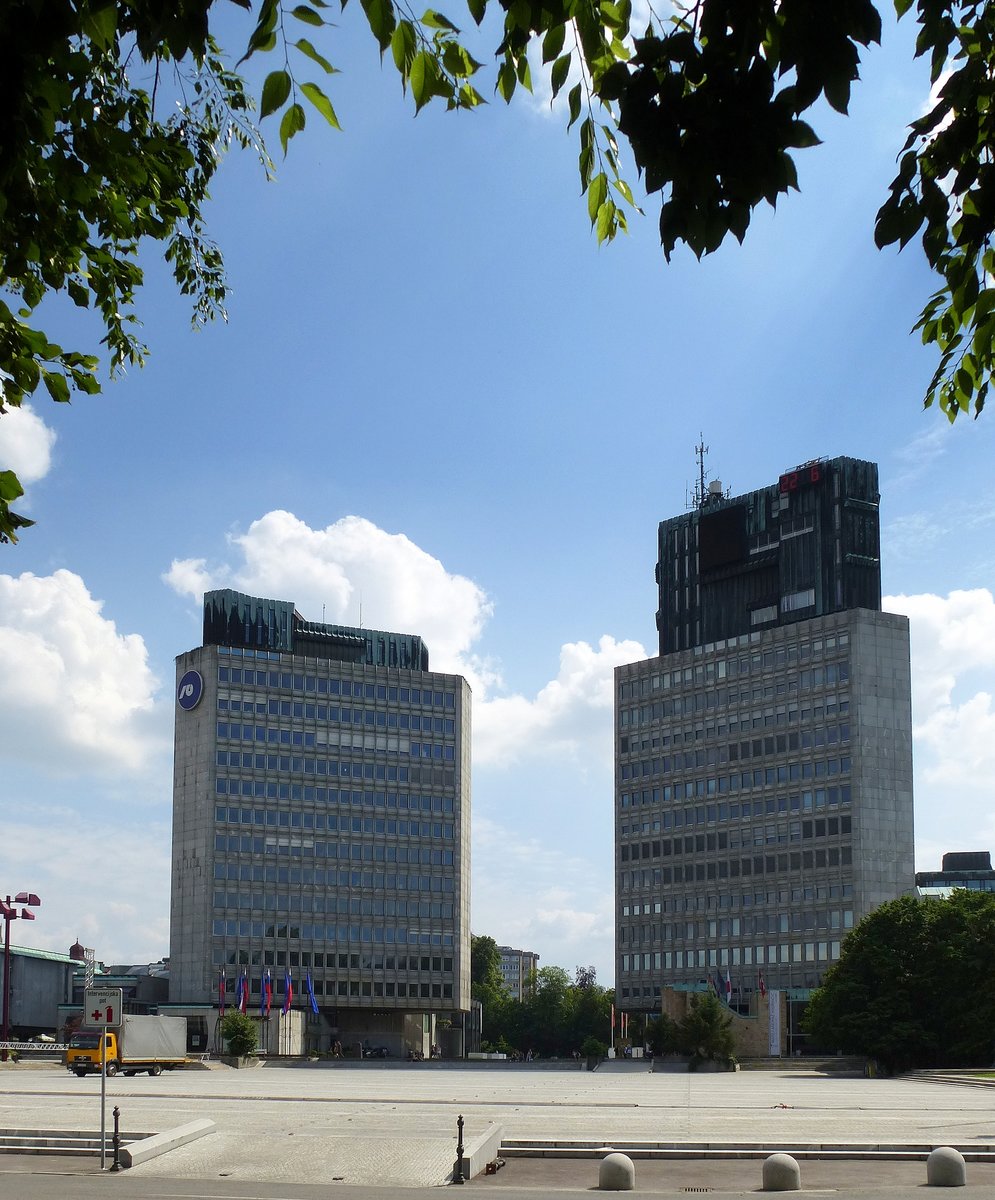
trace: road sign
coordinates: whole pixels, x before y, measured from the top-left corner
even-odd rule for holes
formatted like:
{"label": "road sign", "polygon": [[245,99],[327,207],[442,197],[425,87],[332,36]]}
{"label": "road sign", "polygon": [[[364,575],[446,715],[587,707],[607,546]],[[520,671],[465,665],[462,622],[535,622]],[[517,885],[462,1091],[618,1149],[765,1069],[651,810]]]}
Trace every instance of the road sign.
{"label": "road sign", "polygon": [[89,988],[84,990],[84,1024],[91,1026],[105,1026],[116,1027],[121,1024],[122,1006],[122,988]]}

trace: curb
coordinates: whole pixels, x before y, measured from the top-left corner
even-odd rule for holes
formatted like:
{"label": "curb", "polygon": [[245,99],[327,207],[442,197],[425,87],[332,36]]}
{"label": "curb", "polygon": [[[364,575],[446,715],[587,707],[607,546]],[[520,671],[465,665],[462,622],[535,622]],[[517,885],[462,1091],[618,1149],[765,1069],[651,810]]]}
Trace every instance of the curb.
{"label": "curb", "polygon": [[214,1121],[207,1119],[200,1119],[164,1132],[159,1133],[121,1149],[120,1160],[123,1167],[132,1167],[150,1160],[215,1131],[217,1126]]}

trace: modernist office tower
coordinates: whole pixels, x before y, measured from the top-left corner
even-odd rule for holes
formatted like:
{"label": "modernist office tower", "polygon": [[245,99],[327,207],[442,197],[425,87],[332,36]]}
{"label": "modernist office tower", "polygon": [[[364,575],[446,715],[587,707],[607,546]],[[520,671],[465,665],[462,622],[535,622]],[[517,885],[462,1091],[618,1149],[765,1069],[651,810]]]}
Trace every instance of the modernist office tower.
{"label": "modernist office tower", "polygon": [[224,589],[205,595],[203,646],[177,657],[171,928],[171,1003],[212,1002],[224,967],[231,988],[244,969],[257,1006],[263,972],[269,967],[278,994],[287,969],[300,997],[309,970],[317,1003],[331,1026],[363,1030],[364,1012],[381,1014],[368,1028],[383,1029],[385,1014],[446,1013],[469,1009],[470,693],[464,678],[428,671],[428,650],[416,636],[306,622],[290,602],[252,597]]}
{"label": "modernist office tower", "polygon": [[909,636],[907,618],[881,612],[877,470],[873,463],[842,458],[806,464],[768,487],[730,499],[714,484],[692,510],[659,525],[659,657],[616,669],[616,943],[618,1001],[627,1009],[656,1008],[662,985],[694,985],[728,976],[736,999],[746,1001],[762,975],[766,987],[812,988],[835,957],[846,930],[878,904],[912,890],[914,880]]}

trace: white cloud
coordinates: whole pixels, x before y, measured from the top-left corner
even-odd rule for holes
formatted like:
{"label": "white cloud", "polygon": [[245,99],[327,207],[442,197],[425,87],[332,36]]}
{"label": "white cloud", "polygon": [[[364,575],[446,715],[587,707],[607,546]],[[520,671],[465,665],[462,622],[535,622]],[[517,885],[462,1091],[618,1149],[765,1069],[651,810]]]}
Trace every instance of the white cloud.
{"label": "white cloud", "polygon": [[276,510],[253,522],[245,533],[230,536],[229,542],[240,561],[209,568],[203,559],[175,560],[164,578],[178,592],[199,599],[203,591],[226,586],[252,594],[292,600],[306,618],[358,626],[361,608],[363,626],[421,634],[430,650],[431,669],[466,674],[472,683],[489,675],[470,653],[493,609],[484,591],[473,580],[447,571],[439,561],[402,534],[388,533],[362,517],[348,516],[323,529],[312,529],[292,513]]}
{"label": "white cloud", "polygon": [[48,474],[51,466],[51,451],[57,436],[35,412],[31,406],[26,404],[19,407],[11,407],[0,418],[0,469],[14,470],[23,485],[36,482]]}
{"label": "white cloud", "polygon": [[989,589],[954,591],[946,596],[927,594],[885,597],[883,607],[909,616],[911,637],[915,765],[917,869],[937,868],[942,850],[995,849],[995,817],[991,800],[991,780],[995,775],[995,710],[992,699],[995,688],[995,598]]}
{"label": "white cloud", "polygon": [[[609,985],[613,979],[614,923],[611,844],[592,846],[592,857],[562,851],[545,832],[532,836],[476,814],[473,831],[473,885],[472,924],[474,933],[492,936],[499,942],[541,954],[540,966],[561,965],[571,973],[576,965],[595,964],[601,984]],[[606,806],[610,816],[610,794]]]}
{"label": "white cloud", "polygon": [[474,762],[513,765],[526,755],[570,753],[588,761],[611,765],[612,758],[613,702],[613,674],[615,666],[647,658],[644,648],[634,640],[618,641],[607,635],[600,638],[597,649],[585,642],[567,643],[561,648],[559,673],[531,699],[518,695],[488,699],[474,706]]}
{"label": "white cloud", "polygon": [[149,823],[144,817],[119,815],[113,823],[74,808],[33,807],[30,820],[8,815],[0,861],[10,887],[35,891],[43,900],[31,927],[13,926],[12,942],[65,953],[76,939],[93,948],[98,959],[108,963],[155,961],[169,952],[170,827],[166,820]]}
{"label": "white cloud", "polygon": [[0,703],[5,715],[0,727],[0,752],[8,763],[29,762],[60,774],[81,770],[107,772],[140,771],[167,746],[166,731],[159,729],[153,701],[158,684],[148,665],[146,647],[141,636],[120,634],[78,576],[64,569],[46,577],[26,573],[18,577],[0,575]]}

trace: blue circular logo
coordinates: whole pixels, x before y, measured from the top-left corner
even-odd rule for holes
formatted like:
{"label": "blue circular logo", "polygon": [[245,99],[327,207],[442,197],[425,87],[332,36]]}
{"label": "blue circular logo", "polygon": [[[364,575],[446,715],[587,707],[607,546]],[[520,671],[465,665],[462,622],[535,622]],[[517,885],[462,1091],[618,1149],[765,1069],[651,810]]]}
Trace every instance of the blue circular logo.
{"label": "blue circular logo", "polygon": [[193,710],[202,698],[204,686],[201,674],[195,670],[189,670],[184,674],[179,682],[177,690],[177,702],[180,707],[187,711]]}

